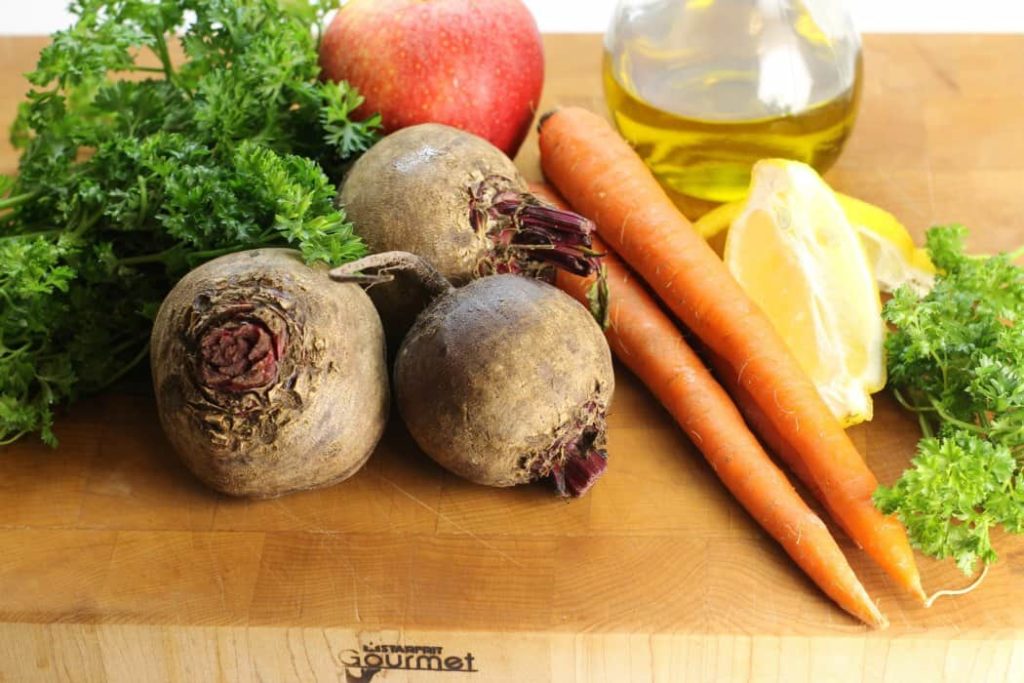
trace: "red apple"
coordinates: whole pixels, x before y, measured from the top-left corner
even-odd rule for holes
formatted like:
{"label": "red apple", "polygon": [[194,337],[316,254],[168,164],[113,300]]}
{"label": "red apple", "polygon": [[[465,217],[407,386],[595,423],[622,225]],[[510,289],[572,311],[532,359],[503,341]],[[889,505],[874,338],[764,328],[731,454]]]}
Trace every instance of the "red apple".
{"label": "red apple", "polygon": [[521,0],[350,0],[336,15],[323,36],[319,59],[325,78],[351,82],[366,99],[358,113],[380,112],[386,132],[416,124],[436,121],[482,136],[513,158],[527,133],[537,108],[543,84],[543,50],[536,22]]}

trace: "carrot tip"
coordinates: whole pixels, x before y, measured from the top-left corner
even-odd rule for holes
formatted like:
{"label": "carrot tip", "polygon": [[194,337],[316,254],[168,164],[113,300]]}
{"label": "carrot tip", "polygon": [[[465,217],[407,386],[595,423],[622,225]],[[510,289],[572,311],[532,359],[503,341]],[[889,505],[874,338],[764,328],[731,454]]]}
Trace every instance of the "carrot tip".
{"label": "carrot tip", "polygon": [[924,590],[919,577],[915,577],[910,586],[908,587],[911,594],[920,604],[928,607],[928,597]]}

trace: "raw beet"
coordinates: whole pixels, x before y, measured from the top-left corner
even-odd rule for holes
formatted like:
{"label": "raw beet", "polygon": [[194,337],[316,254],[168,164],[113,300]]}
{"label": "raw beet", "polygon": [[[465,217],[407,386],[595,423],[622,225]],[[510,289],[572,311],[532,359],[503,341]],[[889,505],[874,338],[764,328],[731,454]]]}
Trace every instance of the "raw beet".
{"label": "raw beet", "polygon": [[237,496],[272,497],[295,491],[329,485],[349,477],[365,463],[384,430],[389,404],[387,369],[382,325],[370,299],[357,285],[330,282],[324,267],[307,267],[295,250],[263,249],[229,255],[211,261],[187,274],[165,299],[156,318],[151,345],[151,364],[160,417],[165,433],[184,463],[205,483],[218,491]]}
{"label": "raw beet", "polygon": [[610,351],[601,330],[587,310],[568,295],[543,282],[510,274],[485,277],[440,296],[416,321],[398,352],[394,370],[396,401],[404,422],[421,449],[450,471],[471,481],[492,486],[510,486],[550,477],[562,495],[583,495],[605,469],[606,412],[615,386]]}

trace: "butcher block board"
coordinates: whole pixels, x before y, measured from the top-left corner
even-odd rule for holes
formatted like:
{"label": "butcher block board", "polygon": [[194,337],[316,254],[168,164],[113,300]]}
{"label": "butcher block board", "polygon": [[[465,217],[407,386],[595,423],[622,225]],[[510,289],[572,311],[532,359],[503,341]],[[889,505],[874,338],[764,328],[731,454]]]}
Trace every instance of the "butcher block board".
{"label": "butcher block board", "polygon": [[[259,503],[228,499],[202,488],[178,462],[159,429],[152,400],[144,383],[82,401],[59,418],[57,451],[29,439],[0,450],[0,681],[423,681],[873,681],[1024,680],[1024,541],[998,537],[1001,559],[978,592],[924,609],[911,603],[844,537],[841,542],[859,576],[893,623],[886,632],[871,632],[830,603],[730,497],[691,444],[638,382],[620,367],[609,432],[608,473],[586,498],[567,503],[541,484],[502,491],[472,485],[442,471],[420,453],[400,426],[393,423],[369,464],[351,480],[332,488]],[[960,221],[973,227],[972,248],[988,252],[1024,243],[1023,37],[868,36],[865,41],[865,84],[862,113],[848,148],[828,178],[836,188],[892,210],[919,238],[931,223]],[[574,104],[604,111],[599,79],[600,41],[596,36],[547,36],[548,74],[542,109]],[[851,429],[852,438],[883,482],[892,482],[906,465],[919,435],[916,422],[883,394],[871,425]],[[0,39],[0,123],[6,128],[26,87],[19,75],[31,68],[42,39]],[[954,568],[921,559],[929,590],[965,584]],[[530,137],[517,161],[529,178],[540,178],[535,137]],[[0,172],[14,172],[16,156],[6,145],[0,153]]]}

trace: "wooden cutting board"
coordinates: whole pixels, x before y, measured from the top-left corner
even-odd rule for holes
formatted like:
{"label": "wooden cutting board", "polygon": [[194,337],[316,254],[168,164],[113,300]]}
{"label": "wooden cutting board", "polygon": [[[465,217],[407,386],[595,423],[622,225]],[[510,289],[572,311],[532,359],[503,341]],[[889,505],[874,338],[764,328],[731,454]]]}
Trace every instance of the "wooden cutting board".
{"label": "wooden cutting board", "polygon": [[[205,680],[329,681],[368,680],[377,662],[404,667],[376,674],[378,681],[634,681],[655,680],[908,681],[1024,680],[1024,538],[997,538],[1002,558],[978,592],[924,609],[904,599],[862,553],[842,540],[851,562],[893,623],[888,631],[871,633],[829,602],[732,500],[696,451],[635,379],[620,369],[610,428],[610,467],[602,482],[582,501],[564,502],[542,486],[493,491],[449,476],[420,453],[400,427],[394,424],[365,470],[337,487],[260,503],[226,499],[203,488],[178,463],[162,436],[147,389],[127,389],[79,402],[57,424],[61,447],[53,452],[29,438],[0,451],[0,681]],[[1024,140],[1019,117],[1024,108],[1024,37],[866,37],[866,83],[861,117],[848,148],[828,178],[837,188],[890,209],[918,236],[933,222],[961,221],[973,227],[972,248],[988,252],[1024,243]],[[600,42],[597,36],[547,37],[548,77],[542,109],[571,104],[604,111],[599,78]],[[853,439],[882,481],[891,482],[905,466],[918,437],[916,422],[882,395],[872,424],[852,430]],[[5,130],[26,87],[18,75],[30,69],[42,40],[0,38],[0,123]],[[949,566],[921,560],[928,590],[961,585],[966,581]],[[517,160],[528,176],[540,178],[533,136]],[[0,152],[0,172],[14,172],[17,158],[6,146]]]}

